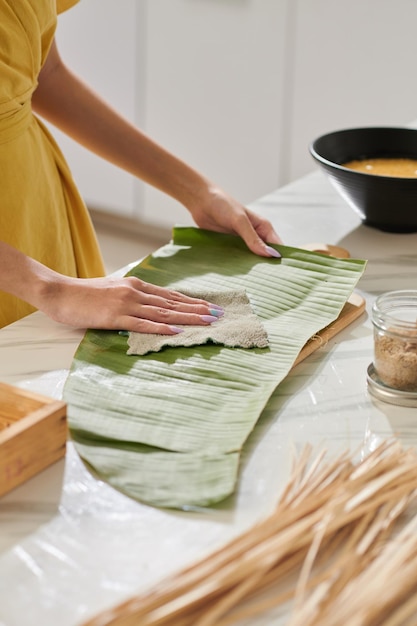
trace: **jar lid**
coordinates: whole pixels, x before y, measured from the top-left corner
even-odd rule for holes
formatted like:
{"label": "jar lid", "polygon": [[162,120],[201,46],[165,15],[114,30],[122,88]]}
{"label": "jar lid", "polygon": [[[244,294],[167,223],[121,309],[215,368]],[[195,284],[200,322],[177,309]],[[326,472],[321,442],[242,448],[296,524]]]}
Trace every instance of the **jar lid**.
{"label": "jar lid", "polygon": [[368,366],[367,375],[367,384],[369,393],[378,399],[391,404],[410,407],[417,407],[417,392],[410,392],[398,390],[387,386],[379,380],[376,374],[373,363]]}

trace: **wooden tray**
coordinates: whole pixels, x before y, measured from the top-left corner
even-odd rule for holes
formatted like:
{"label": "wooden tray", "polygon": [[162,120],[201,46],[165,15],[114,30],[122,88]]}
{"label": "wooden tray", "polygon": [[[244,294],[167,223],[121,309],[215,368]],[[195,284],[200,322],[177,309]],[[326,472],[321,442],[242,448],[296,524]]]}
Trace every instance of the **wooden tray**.
{"label": "wooden tray", "polygon": [[65,455],[67,435],[66,406],[64,402],[58,401],[2,383],[0,383],[0,496],[10,491]]}

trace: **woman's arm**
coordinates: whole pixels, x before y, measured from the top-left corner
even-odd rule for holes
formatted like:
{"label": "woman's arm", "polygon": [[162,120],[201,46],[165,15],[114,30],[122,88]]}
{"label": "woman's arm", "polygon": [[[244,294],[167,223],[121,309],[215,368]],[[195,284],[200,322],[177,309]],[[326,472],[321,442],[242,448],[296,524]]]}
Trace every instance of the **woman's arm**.
{"label": "woman's arm", "polygon": [[43,312],[56,321],[81,328],[121,329],[145,333],[174,334],[181,331],[174,325],[179,324],[206,325],[217,320],[223,314],[220,308],[203,300],[188,297],[177,292],[152,285],[134,277],[120,278],[109,277],[88,279],[74,278],[61,275],[27,256],[4,242],[0,242],[0,289],[22,299]]}
{"label": "woman's arm", "polygon": [[78,77],[70,71],[62,61],[54,42],[39,77],[39,85],[33,97],[33,107],[35,111],[88,149],[181,202],[190,212],[196,224],[203,228],[240,235],[253,252],[262,256],[278,255],[267,243],[281,243],[280,239],[269,222],[245,208],[203,176],[160,146],[115,111],[100,98]]}

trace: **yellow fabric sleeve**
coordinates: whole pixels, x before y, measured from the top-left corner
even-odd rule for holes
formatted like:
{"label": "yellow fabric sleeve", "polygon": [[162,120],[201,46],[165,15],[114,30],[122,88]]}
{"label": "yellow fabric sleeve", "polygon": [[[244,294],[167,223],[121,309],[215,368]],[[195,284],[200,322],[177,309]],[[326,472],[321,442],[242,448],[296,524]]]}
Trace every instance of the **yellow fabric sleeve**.
{"label": "yellow fabric sleeve", "polygon": [[63,12],[70,8],[79,2],[79,0],[56,0],[57,12],[58,14]]}

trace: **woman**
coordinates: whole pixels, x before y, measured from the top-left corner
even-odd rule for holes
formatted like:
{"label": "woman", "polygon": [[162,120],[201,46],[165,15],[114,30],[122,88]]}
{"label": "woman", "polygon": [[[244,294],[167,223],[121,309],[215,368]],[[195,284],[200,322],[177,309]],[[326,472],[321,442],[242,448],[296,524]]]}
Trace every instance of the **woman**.
{"label": "woman", "polygon": [[222,312],[208,303],[132,278],[105,277],[101,256],[88,212],[75,186],[65,160],[48,131],[34,113],[46,119],[90,150],[180,201],[190,212],[197,225],[203,228],[240,235],[253,252],[262,256],[279,256],[266,242],[281,243],[270,223],[246,209],[204,177],[158,145],[109,107],[64,65],[54,40],[57,14],[75,4],[77,0],[0,0],[0,179],[1,201],[0,224],[0,328],[39,308],[54,320],[74,326],[169,334],[180,332],[176,324],[207,324],[216,320]]}

